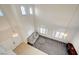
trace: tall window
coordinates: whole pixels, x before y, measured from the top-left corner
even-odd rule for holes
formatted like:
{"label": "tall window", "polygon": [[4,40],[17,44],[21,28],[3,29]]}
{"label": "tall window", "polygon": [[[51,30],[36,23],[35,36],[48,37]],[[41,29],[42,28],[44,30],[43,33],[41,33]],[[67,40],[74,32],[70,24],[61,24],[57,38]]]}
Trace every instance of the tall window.
{"label": "tall window", "polygon": [[26,15],[26,11],[24,6],[19,7],[21,8],[21,11],[22,15]]}
{"label": "tall window", "polygon": [[29,9],[30,13],[31,16],[33,14],[33,10],[31,6]]}
{"label": "tall window", "polygon": [[2,10],[0,10],[0,16],[4,16],[4,14]]}

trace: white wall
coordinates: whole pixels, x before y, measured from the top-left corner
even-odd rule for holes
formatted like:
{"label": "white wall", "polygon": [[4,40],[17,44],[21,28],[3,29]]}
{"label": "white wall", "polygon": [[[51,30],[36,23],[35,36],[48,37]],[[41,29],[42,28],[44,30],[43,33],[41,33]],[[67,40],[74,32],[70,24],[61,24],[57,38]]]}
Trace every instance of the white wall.
{"label": "white wall", "polygon": [[[39,28],[44,27],[42,28],[46,28],[48,32],[46,33],[48,34],[40,34],[51,38],[55,38],[53,39],[58,40],[66,43],[70,42],[76,32],[75,29],[78,25],[79,24],[75,25],[76,23],[77,21],[78,23],[78,18],[75,22],[73,21],[73,22],[72,24],[72,20],[74,20],[76,19],[74,18],[73,18],[75,13],[76,13],[78,5],[35,5],[35,17],[36,15],[35,20],[35,25],[36,31],[40,32],[39,31]],[[53,37],[55,36],[51,34],[57,31],[62,32],[64,32],[68,34],[68,37],[65,39],[62,38],[62,39],[57,38]],[[77,14],[76,16],[78,16]]]}
{"label": "white wall", "polygon": [[[22,16],[20,8],[21,5],[12,5],[12,9],[14,13],[14,15],[16,19],[17,25],[18,23],[19,29],[18,30],[20,31],[22,38],[22,39],[26,40],[28,36],[29,37],[34,31],[34,18],[33,20],[34,16],[32,15],[26,16]],[[23,5],[26,9],[30,7],[34,7],[31,5]]]}
{"label": "white wall", "polygon": [[78,33],[76,34],[75,35],[75,36],[72,40],[71,42],[75,48],[78,54],[79,54],[79,33]]}
{"label": "white wall", "polygon": [[[12,37],[13,34],[14,34],[15,31],[17,33],[19,34],[19,32],[18,31],[17,28],[15,28],[17,26],[17,23],[15,22],[15,17],[13,16],[13,12],[12,13],[11,6],[10,5],[0,5],[0,8],[4,12],[4,16],[1,17],[0,15],[0,45],[2,45],[5,48],[9,50],[10,49],[10,50],[16,48],[17,45],[21,43],[21,38],[20,35],[16,37],[16,38]],[[16,44],[17,41],[19,42]],[[15,44],[13,44],[15,42]],[[17,38],[17,40],[16,39]],[[16,42],[15,41],[16,41]]]}
{"label": "white wall", "polygon": [[0,5],[0,9],[3,10],[3,11],[5,15],[1,17],[0,18],[0,42],[4,41],[5,40],[6,40],[11,37],[12,31],[12,30],[8,22],[9,19],[8,18],[7,12],[10,11],[9,8],[10,10],[9,5]]}
{"label": "white wall", "polygon": [[[78,7],[78,8],[76,12],[76,14],[73,19],[74,19],[71,24],[76,24],[74,25],[78,27],[75,28],[74,32],[75,30],[76,34],[74,34],[74,36],[72,40],[71,41],[71,42],[74,46],[78,54],[79,54],[79,6]],[[77,25],[78,25],[78,26],[77,26]]]}
{"label": "white wall", "polygon": [[[33,18],[33,16],[22,16],[21,13],[20,7],[19,6],[21,5],[0,5],[0,10],[1,8],[4,12],[5,16],[1,17],[0,18],[0,45],[2,45],[8,49],[14,49],[15,47],[16,46],[22,42],[23,41],[27,41],[28,36],[29,36],[33,33],[34,29]],[[15,32],[16,34],[17,32],[18,36],[13,38],[12,36]]]}

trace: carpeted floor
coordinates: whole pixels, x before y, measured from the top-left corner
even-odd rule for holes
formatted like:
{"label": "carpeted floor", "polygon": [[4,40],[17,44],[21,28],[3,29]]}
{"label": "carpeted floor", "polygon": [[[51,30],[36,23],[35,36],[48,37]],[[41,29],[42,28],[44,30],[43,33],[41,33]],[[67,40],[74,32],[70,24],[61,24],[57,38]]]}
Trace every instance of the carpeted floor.
{"label": "carpeted floor", "polygon": [[50,55],[68,55],[66,48],[66,44],[58,41],[56,41],[52,39],[47,38],[42,36],[40,36],[36,41],[33,46],[42,51]]}

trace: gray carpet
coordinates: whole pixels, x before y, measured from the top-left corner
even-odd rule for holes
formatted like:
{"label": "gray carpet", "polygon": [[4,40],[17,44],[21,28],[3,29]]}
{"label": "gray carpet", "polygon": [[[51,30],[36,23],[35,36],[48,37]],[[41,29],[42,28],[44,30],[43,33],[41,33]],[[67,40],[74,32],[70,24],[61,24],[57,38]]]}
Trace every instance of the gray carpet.
{"label": "gray carpet", "polygon": [[40,36],[36,41],[33,46],[42,51],[50,55],[68,55],[66,48],[66,44],[58,41],[55,41],[55,40],[44,37]]}

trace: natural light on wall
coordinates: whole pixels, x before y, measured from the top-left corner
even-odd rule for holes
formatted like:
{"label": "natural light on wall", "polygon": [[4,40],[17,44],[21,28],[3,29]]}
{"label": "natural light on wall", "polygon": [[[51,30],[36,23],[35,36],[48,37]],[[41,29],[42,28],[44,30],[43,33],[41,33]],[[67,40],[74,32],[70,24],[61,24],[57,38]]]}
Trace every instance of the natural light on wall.
{"label": "natural light on wall", "polygon": [[56,32],[55,37],[56,38],[62,39],[63,37],[65,39],[67,36],[67,34],[63,32]]}
{"label": "natural light on wall", "polygon": [[19,7],[21,8],[21,11],[22,15],[26,15],[26,11],[24,6]]}
{"label": "natural light on wall", "polygon": [[56,32],[55,37],[58,38],[60,33],[61,32]]}
{"label": "natural light on wall", "polygon": [[45,34],[46,34],[46,29],[44,28],[40,28],[40,33]]}
{"label": "natural light on wall", "polygon": [[33,10],[31,6],[29,9],[30,13],[31,16],[33,14]]}
{"label": "natural light on wall", "polygon": [[65,33],[64,35],[64,39],[65,38],[69,35]]}
{"label": "natural light on wall", "polygon": [[19,34],[18,33],[14,33],[13,32],[12,37],[18,37]]}
{"label": "natural light on wall", "polygon": [[63,38],[64,37],[64,33],[62,32],[60,32],[59,38]]}

